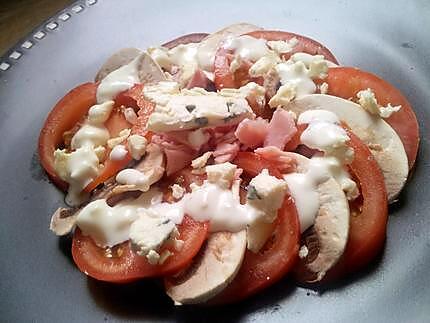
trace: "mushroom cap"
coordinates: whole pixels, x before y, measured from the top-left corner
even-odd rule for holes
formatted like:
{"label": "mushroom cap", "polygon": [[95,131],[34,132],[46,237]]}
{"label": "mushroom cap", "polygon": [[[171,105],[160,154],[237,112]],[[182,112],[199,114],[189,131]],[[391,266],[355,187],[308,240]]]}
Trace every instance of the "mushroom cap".
{"label": "mushroom cap", "polygon": [[211,298],[223,290],[235,277],[242,263],[246,248],[246,229],[235,233],[227,232],[219,232],[211,234],[206,244],[193,261],[192,265],[177,276],[166,278],[165,283],[166,292],[176,303],[185,304],[195,304],[204,302]]}
{"label": "mushroom cap", "polygon": [[[317,186],[317,190],[319,198],[319,209],[313,226],[302,234],[302,243],[308,250],[306,255],[299,259],[295,272],[296,278],[300,281],[309,283],[320,281],[325,275],[340,259],[345,249],[347,243],[349,230],[349,219],[350,215],[348,201],[343,191],[334,178],[330,177],[325,181]],[[306,172],[309,159],[299,154],[291,154],[297,159],[297,172]]]}
{"label": "mushroom cap", "polygon": [[408,174],[408,159],[403,145],[398,135],[388,123],[378,116],[373,115],[369,113],[354,102],[333,96],[320,94],[313,94],[301,97],[291,102],[286,108],[294,112],[298,115],[306,110],[322,109],[330,111],[336,114],[340,120],[345,122],[351,129],[369,148],[379,165],[383,173],[388,196],[388,201],[393,202],[401,191],[406,182]]}
{"label": "mushroom cap", "polygon": [[138,56],[141,52],[141,50],[134,48],[123,48],[118,51],[108,58],[105,62],[101,67],[96,75],[95,80],[97,82],[101,81],[103,78],[113,71],[129,63]]}

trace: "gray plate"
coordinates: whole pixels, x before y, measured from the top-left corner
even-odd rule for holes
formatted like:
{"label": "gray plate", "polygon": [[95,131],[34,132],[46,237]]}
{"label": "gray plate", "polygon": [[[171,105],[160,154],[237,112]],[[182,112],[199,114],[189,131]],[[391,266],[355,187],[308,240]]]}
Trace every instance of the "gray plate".
{"label": "gray plate", "polygon": [[[0,233],[0,305],[1,321],[34,322],[87,321],[188,321],[193,320],[242,321],[357,322],[428,321],[430,317],[430,287],[428,276],[430,265],[430,206],[427,189],[429,181],[429,155],[430,49],[429,44],[430,18],[430,4],[427,0],[405,1],[337,1],[330,4],[326,1],[300,1],[288,3],[284,1],[183,1],[152,2],[135,0],[121,1],[106,0],[89,5],[95,1],[77,2],[82,6],[66,9],[71,18],[63,22],[57,15],[51,20],[59,25],[44,25],[37,29],[46,33],[40,41],[31,34],[25,39],[34,42],[30,49],[23,48],[20,43],[0,60],[0,68],[10,67],[0,73],[0,162],[2,174],[0,190],[2,201]],[[236,21],[248,21],[268,28],[283,29],[308,35],[326,44],[344,65],[352,65],[374,72],[395,85],[407,96],[415,109],[421,126],[421,150],[415,173],[397,206],[392,210],[389,222],[387,244],[381,259],[367,270],[322,292],[296,287],[287,279],[260,295],[242,304],[220,309],[174,308],[153,283],[141,283],[128,286],[113,286],[88,279],[77,270],[70,258],[70,240],[56,238],[48,229],[50,215],[63,202],[63,196],[46,178],[38,163],[36,146],[39,130],[48,112],[56,101],[77,84],[91,80],[102,63],[113,51],[126,46],[144,47],[160,43],[185,33],[211,31]],[[23,55],[18,59],[8,56],[15,50]]]}

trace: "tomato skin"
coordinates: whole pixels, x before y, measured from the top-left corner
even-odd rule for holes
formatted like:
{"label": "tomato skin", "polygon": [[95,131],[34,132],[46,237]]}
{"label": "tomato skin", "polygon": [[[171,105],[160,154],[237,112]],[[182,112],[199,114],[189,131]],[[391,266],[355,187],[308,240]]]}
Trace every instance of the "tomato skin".
{"label": "tomato skin", "polygon": [[266,30],[257,30],[246,34],[255,38],[259,38],[264,39],[269,41],[278,40],[289,40],[295,37],[298,41],[298,43],[293,49],[285,58],[287,59],[293,54],[297,52],[304,52],[313,55],[322,55],[328,60],[338,65],[339,64],[337,60],[331,52],[324,46],[320,43],[312,39],[298,34],[287,32],[282,31]]}
{"label": "tomato skin", "polygon": [[178,227],[180,234],[179,239],[184,240],[184,246],[178,251],[166,247],[174,253],[161,265],[152,265],[148,263],[145,257],[139,256],[131,250],[130,243],[125,242],[118,246],[113,250],[121,250],[119,255],[109,258],[106,255],[105,249],[97,246],[89,236],[83,235],[79,229],[76,229],[73,237],[72,250],[73,258],[80,271],[95,279],[115,283],[126,283],[138,280],[143,278],[158,277],[166,275],[172,275],[178,272],[187,266],[198,252],[206,238],[208,229],[208,224],[195,221],[191,218],[185,215],[183,222]]}
{"label": "tomato skin", "polygon": [[385,189],[384,177],[376,161],[367,146],[354,134],[350,130],[346,129],[350,138],[350,147],[354,148],[355,155],[360,157],[354,158],[353,162],[349,165],[351,171],[358,180],[360,184],[363,199],[363,203],[360,214],[350,217],[350,226],[348,242],[343,257],[339,266],[344,268],[345,272],[354,272],[364,267],[380,253],[385,241],[388,216],[387,193]]}
{"label": "tomato skin", "polygon": [[287,196],[282,207],[278,212],[273,242],[271,241],[267,242],[260,252],[256,254],[248,250],[246,251],[242,265],[233,281],[218,295],[209,303],[216,304],[224,304],[237,302],[253,295],[275,283],[287,274],[294,266],[297,260],[298,256],[300,232],[297,211],[293,199]]}
{"label": "tomato skin", "polygon": [[[132,160],[132,156],[128,153],[122,160],[112,160],[107,157],[104,163],[104,166],[97,177],[84,188],[85,192],[90,192],[113,176],[120,170],[126,167]],[[127,128],[130,128],[131,124],[127,122],[123,113],[118,109],[113,110],[109,118],[105,123],[105,126],[108,130],[111,138],[118,136],[120,131]],[[108,156],[111,150],[107,149],[106,155]]]}
{"label": "tomato skin", "polygon": [[236,88],[236,83],[234,78],[234,74],[230,70],[230,62],[229,58],[230,51],[220,46],[217,51],[215,56],[214,63],[214,82],[217,90],[225,88]]}
{"label": "tomato skin", "polygon": [[[295,204],[291,197],[287,195],[282,206],[278,211],[278,215],[275,221],[275,228],[274,235],[257,254],[247,250],[245,253],[244,259],[240,269],[233,281],[218,295],[209,302],[212,304],[223,304],[237,302],[253,295],[273,284],[287,274],[294,266],[297,260],[298,256],[300,233],[298,216]],[[240,152],[234,162],[243,169],[244,173],[252,177],[256,176],[263,169],[268,169],[272,175],[282,177],[282,176],[273,164],[254,153]]]}
{"label": "tomato skin", "polygon": [[344,98],[355,98],[358,91],[369,88],[373,90],[379,103],[384,106],[390,103],[394,106],[399,104],[403,107],[397,112],[393,113],[390,117],[385,119],[396,132],[399,136],[404,146],[408,159],[409,169],[413,168],[417,155],[419,143],[419,127],[416,116],[410,104],[404,96],[392,85],[375,75],[352,67],[336,67],[329,69],[328,77],[324,80],[328,85],[328,94]]}
{"label": "tomato skin", "polygon": [[76,87],[69,92],[61,99],[57,103],[48,115],[40,134],[38,145],[38,150],[41,164],[46,171],[50,178],[57,186],[63,190],[67,190],[68,184],[59,178],[54,169],[54,152],[63,142],[63,133],[73,127],[88,111],[90,107],[96,103],[96,97],[97,83],[86,83]]}
{"label": "tomato skin", "polygon": [[278,168],[276,164],[265,159],[258,154],[251,152],[239,152],[233,162],[235,164],[240,168],[242,168],[249,176],[254,177],[258,175],[264,169],[268,169],[270,175],[274,176],[278,178],[282,178],[282,175]]}

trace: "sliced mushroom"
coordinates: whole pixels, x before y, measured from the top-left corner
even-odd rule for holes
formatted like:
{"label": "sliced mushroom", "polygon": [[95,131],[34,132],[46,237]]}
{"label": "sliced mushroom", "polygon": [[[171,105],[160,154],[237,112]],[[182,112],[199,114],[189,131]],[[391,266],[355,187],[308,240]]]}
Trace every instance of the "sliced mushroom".
{"label": "sliced mushroom", "polygon": [[95,80],[100,81],[109,74],[119,68],[123,66],[128,64],[135,59],[138,59],[138,66],[137,68],[140,82],[142,83],[149,84],[167,80],[167,79],[163,71],[157,62],[156,62],[146,53],[134,48],[127,48],[123,49],[111,56],[103,66],[96,76]]}
{"label": "sliced mushroom", "polygon": [[166,292],[175,302],[175,304],[195,304],[204,302],[211,298],[220,292],[233,280],[241,265],[246,248],[246,230],[235,233],[223,232],[213,233],[209,238],[205,247],[202,248],[201,253],[197,256],[192,265],[183,272],[177,276],[166,278],[165,283]]}
{"label": "sliced mushroom", "polygon": [[383,173],[388,196],[388,201],[393,203],[405,184],[408,174],[408,159],[403,145],[397,133],[382,119],[367,112],[354,102],[333,96],[320,94],[312,94],[297,99],[292,102],[285,108],[294,112],[298,115],[304,111],[316,109],[322,109],[330,111],[336,114],[340,120],[346,122],[353,132],[364,142],[365,142],[377,161]]}
{"label": "sliced mushroom", "polygon": [[151,56],[146,53],[142,53],[139,57],[139,62],[138,73],[141,83],[147,84],[156,83],[162,81],[166,81],[167,79],[162,69],[157,62],[151,58]]}
{"label": "sliced mushroom", "polygon": [[50,222],[50,230],[54,232],[58,236],[62,236],[67,234],[71,232],[75,225],[78,213],[76,208],[58,208],[53,215]]}
{"label": "sliced mushroom", "polygon": [[220,42],[229,36],[239,36],[246,33],[257,30],[259,30],[262,28],[246,23],[238,23],[226,27],[216,32],[209,35],[201,41],[198,50],[198,56],[199,62],[203,70],[211,71],[213,67],[213,60],[215,56],[216,50],[218,49]]}
{"label": "sliced mushroom", "polygon": [[[61,208],[57,209],[51,218],[50,229],[57,235],[61,236],[70,233],[74,228],[78,213],[87,203],[100,199],[106,199],[106,203],[111,207],[126,199],[133,198],[137,198],[142,192],[133,185],[119,185],[115,182],[115,178],[112,178],[104,183],[103,187],[94,191],[90,200],[79,208]],[[149,144],[147,148],[145,158],[135,166],[135,169],[147,174],[151,174],[149,177],[150,181],[150,185],[158,181],[163,176],[165,168],[164,167],[165,163],[163,153],[157,145],[153,144]]]}
{"label": "sliced mushroom", "polygon": [[109,57],[106,61],[101,67],[95,78],[96,82],[100,81],[106,76],[113,71],[129,63],[138,56],[141,52],[141,50],[134,48],[123,48]]}
{"label": "sliced mushroom", "polygon": [[[320,281],[331,268],[338,262],[344,251],[347,243],[349,228],[349,219],[350,215],[348,202],[346,197],[340,186],[334,178],[330,177],[324,182],[317,186],[317,191],[319,198],[319,209],[313,226],[302,234],[302,251],[295,271],[296,277],[299,281],[310,283]],[[298,154],[294,154],[297,162],[297,171],[303,173],[307,171],[308,159]]]}
{"label": "sliced mushroom", "polygon": [[[164,174],[165,170],[165,160],[164,153],[158,145],[152,143],[147,146],[146,150],[146,154],[143,160],[133,167],[136,170],[140,172],[146,176],[146,183],[148,187],[157,182],[161,179]],[[128,184],[124,184],[122,185],[118,185],[113,188],[113,193],[116,194],[123,193],[129,191],[140,191],[141,189],[138,185]]]}

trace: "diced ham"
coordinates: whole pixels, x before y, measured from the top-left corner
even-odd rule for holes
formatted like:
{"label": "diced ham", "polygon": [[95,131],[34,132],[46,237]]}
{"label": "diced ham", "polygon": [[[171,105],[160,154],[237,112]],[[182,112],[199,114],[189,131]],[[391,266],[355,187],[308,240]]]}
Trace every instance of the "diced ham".
{"label": "diced ham", "polygon": [[187,84],[186,89],[191,89],[196,87],[203,88],[208,91],[216,91],[214,83],[211,81],[201,69],[197,69]]}
{"label": "diced ham", "polygon": [[250,148],[255,148],[262,145],[264,143],[265,139],[268,134],[269,125],[266,119],[258,118],[253,120],[249,119],[245,119],[239,123],[236,130],[234,134],[241,144],[243,144]]}
{"label": "diced ham", "polygon": [[293,116],[288,112],[282,108],[278,108],[274,113],[272,118],[269,124],[267,137],[264,142],[264,146],[274,146],[282,150],[283,150],[285,146],[291,139],[297,131],[297,130]]}
{"label": "diced ham", "polygon": [[253,151],[263,158],[276,164],[279,170],[283,173],[289,173],[295,171],[296,167],[296,160],[293,153],[283,151],[278,148],[274,146],[267,146],[267,147],[255,149],[257,150]]}
{"label": "diced ham", "polygon": [[215,158],[215,163],[218,164],[232,161],[236,156],[239,150],[239,145],[238,141],[233,143],[221,143],[217,145],[213,155]]}
{"label": "diced ham", "polygon": [[197,156],[197,152],[189,147],[185,145],[172,141],[168,141],[165,137],[158,135],[154,135],[152,138],[152,142],[159,145],[162,149],[166,157],[166,172],[167,176],[168,176],[190,165],[192,160]]}

